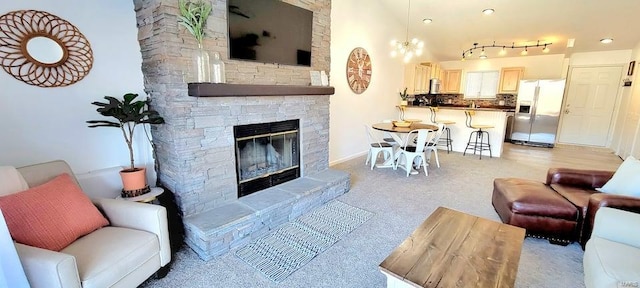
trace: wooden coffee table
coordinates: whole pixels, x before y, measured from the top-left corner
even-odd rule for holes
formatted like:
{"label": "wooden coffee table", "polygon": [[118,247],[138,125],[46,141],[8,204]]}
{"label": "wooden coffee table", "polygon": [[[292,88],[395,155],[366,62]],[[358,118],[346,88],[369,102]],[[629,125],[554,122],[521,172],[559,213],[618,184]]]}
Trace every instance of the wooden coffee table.
{"label": "wooden coffee table", "polygon": [[387,276],[387,287],[514,287],[522,245],[525,235],[525,229],[478,217],[439,206],[430,216],[379,265],[380,271]]}

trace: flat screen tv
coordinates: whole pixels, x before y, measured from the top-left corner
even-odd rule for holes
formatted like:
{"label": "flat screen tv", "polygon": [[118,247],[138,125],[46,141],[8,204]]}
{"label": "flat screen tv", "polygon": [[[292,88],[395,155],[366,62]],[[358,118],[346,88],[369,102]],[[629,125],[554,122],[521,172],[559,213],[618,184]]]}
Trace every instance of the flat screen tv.
{"label": "flat screen tv", "polygon": [[265,63],[274,63],[288,65],[311,66],[311,52],[312,34],[313,12],[299,7],[276,0],[228,0],[229,55],[231,59],[253,61]]}

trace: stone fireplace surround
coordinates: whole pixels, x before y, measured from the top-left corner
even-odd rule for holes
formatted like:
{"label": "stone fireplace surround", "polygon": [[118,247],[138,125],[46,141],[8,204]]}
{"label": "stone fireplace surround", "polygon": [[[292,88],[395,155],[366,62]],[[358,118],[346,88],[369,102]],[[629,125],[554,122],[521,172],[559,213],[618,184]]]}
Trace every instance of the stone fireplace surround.
{"label": "stone fireplace surround", "polygon": [[[207,23],[204,47],[210,52],[219,52],[226,66],[227,85],[217,84],[218,95],[227,97],[193,97],[207,92],[211,85],[187,85],[184,81],[190,70],[193,52],[197,46],[193,37],[177,24],[178,1],[160,0],[133,0],[136,13],[146,92],[151,96],[153,106],[166,120],[165,124],[151,126],[159,168],[157,172],[160,183],[173,192],[185,225],[186,243],[204,259],[210,259],[244,243],[285,221],[348,190],[349,178],[347,173],[328,169],[329,113],[329,95],[333,94],[333,87],[309,87],[309,70],[330,70],[330,24],[331,0],[282,0],[288,3],[313,11],[312,62],[310,67],[303,67],[228,60],[226,0],[212,0],[213,11]],[[237,200],[233,135],[233,126],[237,125],[285,120],[300,118],[302,177]],[[249,92],[228,94],[227,88],[234,90],[239,87]],[[269,93],[264,93],[265,88],[270,88]]]}
{"label": "stone fireplace surround", "polygon": [[[166,182],[170,189],[179,189],[184,186],[197,188],[191,193],[176,195],[183,210],[186,242],[203,260],[208,260],[248,243],[256,238],[322,204],[343,194],[349,190],[350,182],[348,173],[329,169],[328,164],[329,99],[334,90],[332,87],[317,87],[290,85],[247,85],[190,83],[188,89],[190,96],[196,97],[196,105],[190,109],[197,112],[192,118],[195,130],[203,130],[200,146],[186,152],[182,157],[190,158],[198,155],[194,159],[205,173],[203,178],[185,176],[182,183],[172,187]],[[302,177],[238,199],[237,191],[233,126],[287,120],[300,119],[300,152]],[[167,181],[160,175],[161,182]]]}

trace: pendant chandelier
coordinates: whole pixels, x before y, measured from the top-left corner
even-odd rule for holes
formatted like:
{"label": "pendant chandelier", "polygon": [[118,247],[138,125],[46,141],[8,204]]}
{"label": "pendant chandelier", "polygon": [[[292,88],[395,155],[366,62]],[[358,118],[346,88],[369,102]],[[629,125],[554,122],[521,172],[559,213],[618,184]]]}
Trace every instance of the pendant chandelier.
{"label": "pendant chandelier", "polygon": [[488,57],[485,52],[485,48],[497,48],[501,49],[499,53],[500,56],[506,55],[507,51],[506,49],[522,49],[519,55],[528,55],[528,49],[531,48],[543,47],[542,52],[547,53],[551,50],[547,47],[554,43],[548,42],[540,42],[540,40],[537,40],[536,44],[524,45],[515,45],[515,42],[510,45],[496,45],[495,40],[492,45],[481,45],[478,43],[474,43],[472,48],[465,50],[462,54],[462,61],[470,58],[473,56],[474,50],[481,49],[478,58],[483,59],[489,58]]}
{"label": "pendant chandelier", "polygon": [[411,0],[409,2],[407,17],[407,25],[405,41],[392,40],[391,43],[393,49],[391,52],[391,57],[395,57],[400,55],[405,63],[408,63],[414,56],[418,56],[422,55],[424,44],[424,42],[419,40],[416,38],[409,40],[410,11]]}

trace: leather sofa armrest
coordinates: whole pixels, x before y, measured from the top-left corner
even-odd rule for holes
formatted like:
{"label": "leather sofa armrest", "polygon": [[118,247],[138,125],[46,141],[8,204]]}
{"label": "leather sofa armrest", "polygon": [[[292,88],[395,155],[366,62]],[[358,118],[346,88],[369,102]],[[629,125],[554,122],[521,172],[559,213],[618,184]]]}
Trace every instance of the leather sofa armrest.
{"label": "leather sofa armrest", "polygon": [[123,200],[102,198],[98,198],[93,201],[109,220],[112,226],[123,227],[146,231],[157,235],[160,243],[160,255],[161,265],[164,266],[171,260],[171,250],[169,238],[167,214],[166,208],[158,205],[134,202]]}
{"label": "leather sofa armrest", "polygon": [[589,187],[593,189],[601,187],[608,181],[610,180],[614,173],[613,171],[588,170],[565,168],[550,168],[547,173],[546,185],[557,184],[579,187]]}
{"label": "leather sofa armrest", "polygon": [[640,198],[606,193],[593,193],[590,197],[586,215],[584,219],[583,237],[580,241],[583,247],[589,239],[591,235],[597,211],[602,207],[610,207],[637,213],[640,213]]}
{"label": "leather sofa armrest", "polygon": [[50,288],[75,287],[80,288],[81,285],[75,257],[64,253],[43,249],[18,243],[14,243],[26,276],[31,287],[35,288],[42,287]]}
{"label": "leather sofa armrest", "polygon": [[600,207],[594,221],[593,231],[592,235],[612,241],[640,248],[640,233],[637,229],[640,224],[640,214],[608,207]]}

